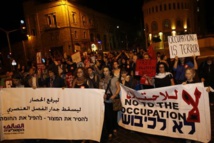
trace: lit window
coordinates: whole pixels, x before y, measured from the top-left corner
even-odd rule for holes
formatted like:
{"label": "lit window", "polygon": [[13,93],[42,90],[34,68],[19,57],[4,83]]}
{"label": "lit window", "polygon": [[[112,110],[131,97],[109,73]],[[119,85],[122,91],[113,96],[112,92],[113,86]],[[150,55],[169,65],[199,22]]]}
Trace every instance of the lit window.
{"label": "lit window", "polygon": [[82,22],[85,27],[86,24],[86,17],[84,16],[82,16]]}
{"label": "lit window", "polygon": [[53,15],[53,17],[54,25],[57,26],[57,24],[56,15]]}
{"label": "lit window", "polygon": [[47,18],[48,25],[51,25],[52,23],[50,15],[48,15]]}
{"label": "lit window", "polygon": [[76,23],[76,13],[74,12],[72,12],[72,17],[73,23]]}

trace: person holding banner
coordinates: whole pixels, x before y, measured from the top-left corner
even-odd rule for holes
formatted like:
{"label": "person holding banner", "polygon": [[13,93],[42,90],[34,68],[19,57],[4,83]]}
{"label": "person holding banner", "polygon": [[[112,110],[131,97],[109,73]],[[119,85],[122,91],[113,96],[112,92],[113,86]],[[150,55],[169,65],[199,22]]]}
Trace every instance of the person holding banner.
{"label": "person holding banner", "polygon": [[121,77],[119,78],[119,82],[125,86],[129,87],[130,88],[134,89],[136,82],[136,80],[132,79],[134,78],[130,76],[127,71],[123,69],[122,71],[121,69]]}
{"label": "person holding banner", "polygon": [[113,108],[113,101],[115,98],[119,98],[120,86],[120,84],[117,77],[111,75],[111,72],[108,66],[107,66],[103,68],[103,77],[100,81],[99,88],[101,89],[105,89],[104,99],[105,107],[105,108],[104,127],[106,128],[108,136],[108,140],[112,140],[113,136],[113,132],[115,136],[117,133],[118,124],[117,121],[117,111],[114,111]]}
{"label": "person holding banner", "polygon": [[182,58],[178,58],[176,55],[174,64],[173,69],[175,73],[175,82],[176,84],[180,84],[184,82],[186,80],[185,77],[185,69],[189,67],[194,68],[196,70],[198,69],[198,65],[196,60],[196,56],[194,54],[193,59],[193,63],[192,60],[191,61],[190,57]]}
{"label": "person holding banner", "polygon": [[99,86],[100,76],[99,75],[95,73],[94,69],[90,66],[90,67],[87,68],[87,72],[89,77],[90,83],[92,85],[89,85],[93,88],[98,88]]}
{"label": "person holding banner", "polygon": [[197,81],[195,79],[195,73],[196,73],[194,68],[189,68],[191,67],[187,68],[186,67],[185,74],[186,81],[181,84],[185,84],[183,85],[187,84],[196,83]]}
{"label": "person holding banner", "polygon": [[65,87],[66,84],[65,83],[64,79],[59,76],[57,71],[55,69],[51,68],[49,68],[48,71],[49,76],[46,80],[45,83],[45,87],[51,87],[51,88],[55,87],[56,88]]}
{"label": "person holding banner", "polygon": [[181,84],[185,84],[183,85],[187,84],[196,83],[195,78],[194,80],[195,76],[196,72],[195,72],[194,68],[192,68],[188,67],[185,71],[185,75],[186,81]]}
{"label": "person holding banner", "polygon": [[[182,83],[183,85],[196,83],[197,81],[193,78],[195,78],[195,75],[196,73],[194,68],[192,68],[189,67],[185,69],[185,75],[186,81]],[[192,140],[182,139],[187,143],[198,143]]]}
{"label": "person holding banner", "polygon": [[85,75],[87,75],[84,67],[79,67],[76,69],[75,76],[75,77],[73,81],[72,88],[90,88],[90,85],[88,77]]}
{"label": "person holding banner", "polygon": [[168,72],[168,67],[166,63],[164,62],[159,62],[157,65],[157,70],[156,74],[154,78],[151,78],[147,76],[146,77],[151,85],[154,85],[155,88],[164,87],[168,86],[175,85],[173,76],[171,72]]}

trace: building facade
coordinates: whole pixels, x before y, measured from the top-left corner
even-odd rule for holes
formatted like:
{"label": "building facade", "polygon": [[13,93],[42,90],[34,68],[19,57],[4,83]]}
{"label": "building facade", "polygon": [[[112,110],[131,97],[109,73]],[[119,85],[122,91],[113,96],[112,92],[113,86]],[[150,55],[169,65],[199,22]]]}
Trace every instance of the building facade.
{"label": "building facade", "polygon": [[145,0],[142,8],[144,16],[144,22],[145,32],[146,42],[150,44],[153,40],[158,42],[154,45],[156,49],[163,49],[168,48],[168,41],[167,37],[169,36],[176,35],[187,34],[185,33],[197,34],[197,25],[198,19],[196,14],[197,8],[197,1],[195,0],[163,0],[165,1],[159,0]]}
{"label": "building facade", "polygon": [[59,0],[44,2],[39,2],[35,0],[25,1],[23,5],[25,17],[26,25],[28,33],[28,39],[25,43],[25,46],[28,51],[28,55],[32,55],[36,53],[34,52],[40,51],[44,54],[50,53],[55,56],[65,54],[63,53],[71,54],[77,51],[97,51],[101,50],[103,51],[108,50],[125,48],[127,42],[126,40],[129,26],[125,23],[121,21],[112,18],[112,17],[105,15],[83,6],[69,0]]}

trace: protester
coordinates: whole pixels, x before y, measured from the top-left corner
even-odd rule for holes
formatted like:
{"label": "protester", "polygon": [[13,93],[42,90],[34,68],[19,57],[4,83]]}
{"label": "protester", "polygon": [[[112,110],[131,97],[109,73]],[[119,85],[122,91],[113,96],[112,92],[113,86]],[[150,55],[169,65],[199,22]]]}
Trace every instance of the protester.
{"label": "protester", "polygon": [[38,80],[38,77],[36,69],[37,68],[31,67],[28,72],[28,73],[24,79],[24,83],[25,87],[34,87],[32,88],[40,87]]}
{"label": "protester", "polygon": [[[25,72],[25,68],[22,69],[20,73],[25,76],[20,76],[14,72],[8,72],[6,78],[2,77],[2,82],[5,88],[5,80],[11,80],[12,82],[11,86],[14,87],[34,87],[48,87],[53,88],[57,87],[64,88],[64,87],[71,88],[97,88],[106,90],[104,97],[105,112],[104,123],[104,127],[107,131],[106,135],[110,141],[113,137],[117,135],[118,124],[117,123],[117,111],[113,111],[113,106],[112,102],[115,98],[119,98],[120,84],[121,84],[130,88],[136,89],[137,86],[140,80],[140,76],[136,76],[135,68],[137,59],[140,59],[138,55],[142,56],[141,59],[150,60],[151,56],[146,52],[141,53],[136,51],[135,52],[131,51],[131,56],[127,56],[127,53],[120,52],[120,56],[116,56],[116,52],[107,52],[104,57],[100,53],[92,55],[97,59],[94,59],[95,63],[92,62],[90,66],[88,62],[84,67],[77,67],[77,64],[73,62],[69,57],[64,60],[57,58],[49,58],[45,64],[45,69],[38,72],[37,67],[32,64],[28,72]],[[198,80],[195,78],[197,73],[197,61],[195,56],[192,57],[182,58],[175,57],[171,63],[167,63],[167,56],[159,53],[157,53],[158,57],[156,58],[159,60],[157,63],[156,75],[153,77],[146,77],[150,84],[151,84],[150,88],[156,88],[169,86],[177,84],[190,84],[198,82]],[[209,93],[210,97],[210,102],[214,103],[212,99],[213,95],[214,83],[214,63],[212,58],[208,57],[205,61],[200,64],[198,71],[200,81],[203,82]],[[173,70],[175,73],[175,75],[168,69],[173,62]],[[142,87],[138,88],[140,90],[147,89],[145,85],[142,89]],[[33,140],[37,142],[41,142],[43,140]],[[90,142],[85,140],[84,140],[81,142]],[[53,59],[57,59],[57,63]],[[24,79],[24,83],[21,81]],[[116,59],[116,61],[112,61]]]}
{"label": "protester", "polygon": [[146,77],[150,83],[150,85],[154,85],[155,88],[164,87],[172,85],[175,85],[172,73],[168,72],[168,67],[165,62],[159,62],[157,65],[158,69],[157,67],[157,72],[155,73],[157,73],[154,78],[151,78],[147,76]]}
{"label": "protester", "polygon": [[[185,75],[186,81],[182,83],[183,85],[196,83],[197,81],[195,79],[195,75],[196,73],[194,68],[191,68],[189,67],[185,69]],[[186,142],[184,143],[198,143],[192,140],[190,140],[182,139]]]}
{"label": "protester", "polygon": [[204,82],[205,87],[206,86],[212,86],[210,87],[214,88],[214,63],[211,57],[207,57],[207,59],[201,63],[199,67],[199,71],[197,72],[199,72],[199,76],[201,81]]}
{"label": "protester", "polygon": [[103,59],[102,70],[103,68],[103,67],[108,66],[111,71],[112,69],[112,64],[109,60],[107,56],[104,56]]}
{"label": "protester", "polygon": [[134,58],[130,59],[131,64],[130,67],[131,65],[130,70],[130,75],[136,79],[137,79],[136,72],[135,74],[136,66],[136,62],[138,58],[138,56],[137,55],[133,55],[133,57]]}
{"label": "protester", "polygon": [[145,60],[149,60],[150,58],[149,54],[145,52],[143,54],[143,59]]}
{"label": "protester", "polygon": [[21,77],[20,73],[16,72],[18,73],[14,73],[12,77],[12,87],[20,88],[24,88],[24,85],[22,79],[22,75]]}
{"label": "protester", "polygon": [[119,68],[122,70],[126,70],[127,68],[127,59],[125,58],[121,58],[120,65],[119,63]]}
{"label": "protester", "polygon": [[96,74],[93,68],[92,67],[88,67],[87,70],[89,78],[90,84],[91,84],[90,87],[95,88],[99,88],[99,86],[100,76]]}
{"label": "protester", "polygon": [[[205,87],[208,87],[208,91],[212,91],[209,89],[214,89],[214,63],[211,57],[207,57],[206,60],[201,63],[199,67],[199,77],[201,82],[203,82]],[[210,104],[213,105],[214,105],[214,92],[209,92]]]}
{"label": "protester", "polygon": [[169,60],[167,56],[168,55],[163,54],[160,56],[160,60],[157,62],[165,62],[167,64],[168,68],[170,68],[169,65],[169,61],[167,60]]}
{"label": "protester", "polygon": [[120,75],[120,73],[121,69],[120,69],[118,61],[114,61],[113,63],[113,67],[112,71],[114,76],[119,79]]}
{"label": "protester", "polygon": [[187,84],[196,83],[195,76],[196,72],[195,72],[194,68],[192,68],[188,67],[185,71],[185,75],[186,81],[181,84]]}
{"label": "protester", "polygon": [[196,56],[194,55],[192,59],[194,60],[192,61],[190,57],[182,58],[178,58],[176,55],[175,59],[173,69],[175,72],[175,82],[176,84],[180,84],[184,82],[186,80],[185,77],[185,69],[189,67],[194,68],[196,70],[198,69],[198,65],[196,60]]}
{"label": "protester", "polygon": [[75,75],[75,77],[73,81],[72,88],[90,88],[90,82],[87,76],[87,74],[85,70],[86,69],[82,67],[78,67],[76,70],[74,77]]}
{"label": "protester", "polygon": [[45,83],[45,87],[51,87],[60,88],[61,86],[61,88],[65,87],[65,80],[59,76],[58,72],[54,69],[51,68],[48,70],[49,76],[46,80]]}
{"label": "protester", "polygon": [[121,73],[120,77],[121,76],[119,79],[119,82],[123,85],[128,87],[133,88],[131,79],[130,74],[129,76],[126,70],[122,70]]}
{"label": "protester", "polygon": [[100,82],[99,87],[101,89],[105,89],[104,101],[105,105],[105,110],[104,125],[107,130],[108,138],[108,140],[112,140],[113,136],[113,132],[115,136],[117,133],[118,124],[117,121],[117,111],[114,111],[113,108],[112,100],[116,98],[119,98],[120,87],[119,82],[117,77],[111,75],[111,71],[110,71],[109,67],[104,67],[103,70],[103,77]]}
{"label": "protester", "polygon": [[102,72],[102,60],[96,60],[94,65],[92,66],[96,74],[100,76],[101,78]]}
{"label": "protester", "polygon": [[12,77],[14,72],[12,71],[7,71],[4,77],[1,78],[1,87],[6,88],[11,88],[12,86]]}

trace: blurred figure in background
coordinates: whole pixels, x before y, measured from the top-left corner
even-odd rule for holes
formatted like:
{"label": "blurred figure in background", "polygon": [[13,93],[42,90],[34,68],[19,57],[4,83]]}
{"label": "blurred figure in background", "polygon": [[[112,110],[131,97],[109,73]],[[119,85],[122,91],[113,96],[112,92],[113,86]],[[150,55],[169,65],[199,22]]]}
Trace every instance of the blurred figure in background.
{"label": "blurred figure in background", "polygon": [[[200,64],[198,74],[199,72],[199,77],[201,82],[203,82],[205,87],[208,87],[208,91],[211,91],[211,89],[214,89],[214,63],[212,58],[211,57],[207,57],[207,59]],[[211,105],[214,105],[214,92],[209,92],[209,96]]]}

